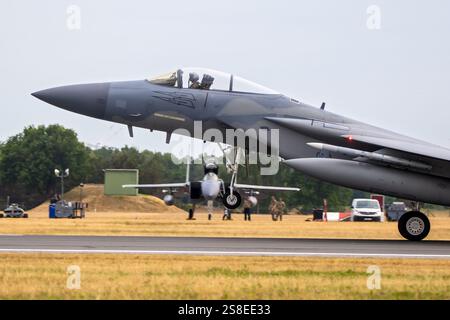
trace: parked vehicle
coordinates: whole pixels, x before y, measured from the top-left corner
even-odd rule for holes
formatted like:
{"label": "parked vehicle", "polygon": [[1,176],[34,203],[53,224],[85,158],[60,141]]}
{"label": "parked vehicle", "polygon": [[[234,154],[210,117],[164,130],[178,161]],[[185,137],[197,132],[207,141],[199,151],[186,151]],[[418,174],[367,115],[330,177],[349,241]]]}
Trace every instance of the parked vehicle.
{"label": "parked vehicle", "polygon": [[28,214],[17,204],[12,204],[2,211],[4,211],[4,214],[2,214],[1,213],[0,218],[6,217],[7,218],[28,218]]}
{"label": "parked vehicle", "polygon": [[352,203],[351,212],[351,221],[382,221],[383,213],[380,206],[378,200],[374,199],[354,199]]}

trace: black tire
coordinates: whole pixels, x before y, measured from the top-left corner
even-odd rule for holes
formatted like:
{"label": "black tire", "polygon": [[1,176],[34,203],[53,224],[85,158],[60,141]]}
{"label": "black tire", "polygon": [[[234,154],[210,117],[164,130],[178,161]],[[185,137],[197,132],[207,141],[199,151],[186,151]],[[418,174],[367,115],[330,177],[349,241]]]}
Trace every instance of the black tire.
{"label": "black tire", "polygon": [[26,214],[23,214],[23,218],[28,218],[29,217],[28,214],[24,213]]}
{"label": "black tire", "polygon": [[0,218],[4,218],[4,214],[0,214]]}
{"label": "black tire", "polygon": [[411,211],[402,215],[398,222],[398,229],[401,235],[406,239],[412,241],[419,241],[425,238],[428,234],[430,230],[430,222],[428,218],[424,213],[417,211]]}
{"label": "black tire", "polygon": [[240,194],[236,191],[234,189],[233,194],[234,197],[232,197],[228,189],[227,191],[223,197],[223,203],[225,207],[231,210],[233,210],[237,208],[241,205],[241,201],[242,201]]}

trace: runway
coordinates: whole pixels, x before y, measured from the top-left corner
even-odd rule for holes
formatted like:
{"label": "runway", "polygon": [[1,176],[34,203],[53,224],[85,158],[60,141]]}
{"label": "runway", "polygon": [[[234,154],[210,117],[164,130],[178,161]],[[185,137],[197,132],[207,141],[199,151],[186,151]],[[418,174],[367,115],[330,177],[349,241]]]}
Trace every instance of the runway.
{"label": "runway", "polygon": [[22,235],[0,235],[0,252],[73,253],[159,254],[212,255],[272,256],[307,256],[330,257],[370,257],[393,258],[427,258],[450,259],[450,242],[444,241],[432,241],[412,242],[400,240],[354,240],[332,239],[242,238],[179,237],[150,237],[128,236],[60,236]]}

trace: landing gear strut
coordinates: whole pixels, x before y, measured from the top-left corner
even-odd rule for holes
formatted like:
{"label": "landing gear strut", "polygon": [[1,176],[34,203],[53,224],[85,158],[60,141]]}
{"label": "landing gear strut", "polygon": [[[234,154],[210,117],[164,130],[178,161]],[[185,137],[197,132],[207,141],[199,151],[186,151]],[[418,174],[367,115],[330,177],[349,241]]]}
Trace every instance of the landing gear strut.
{"label": "landing gear strut", "polygon": [[[241,204],[242,199],[240,195],[234,188],[235,183],[236,183],[239,164],[238,158],[239,154],[237,153],[233,155],[233,159],[236,160],[231,163],[227,163],[227,168],[229,173],[232,173],[230,184],[227,188],[223,187],[222,194],[222,200],[223,204],[227,209],[232,210],[238,208]],[[226,151],[222,148],[224,155],[226,155]]]}
{"label": "landing gear strut", "polygon": [[208,215],[208,220],[212,220],[213,206],[213,202],[214,201],[211,200],[207,201]]}
{"label": "landing gear strut", "polygon": [[189,209],[188,219],[186,220],[195,220],[194,216],[195,212],[195,204],[192,206],[193,207]]}
{"label": "landing gear strut", "polygon": [[430,222],[427,216],[423,213],[419,211],[409,211],[401,216],[398,222],[398,229],[401,235],[405,238],[411,241],[419,241],[425,238],[428,234],[430,230]]}

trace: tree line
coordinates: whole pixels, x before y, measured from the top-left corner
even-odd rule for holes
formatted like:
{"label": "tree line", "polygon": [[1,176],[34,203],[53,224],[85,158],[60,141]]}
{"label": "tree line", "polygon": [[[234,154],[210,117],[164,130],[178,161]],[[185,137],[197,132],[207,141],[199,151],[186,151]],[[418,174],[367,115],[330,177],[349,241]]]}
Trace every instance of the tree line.
{"label": "tree line", "polygon": [[[104,169],[139,169],[139,179],[141,183],[183,182],[185,178],[186,166],[173,163],[170,153],[153,152],[146,150],[140,151],[132,147],[115,148],[105,147],[98,149],[91,149],[78,140],[76,132],[58,125],[26,127],[22,132],[0,143],[0,201],[10,196],[12,201],[23,205],[26,209],[30,209],[46,200],[60,190],[60,180],[54,176],[54,168],[63,170],[70,167],[70,175],[65,181],[66,191],[82,183],[104,183]],[[310,210],[317,207],[322,207],[323,199],[327,198],[330,209],[341,210],[348,206],[354,196],[362,196],[361,192],[337,186],[311,178],[281,164],[278,174],[273,176],[261,176],[257,165],[250,165],[246,168],[240,169],[239,182],[244,183],[285,186],[297,186],[302,188],[301,192],[276,193],[283,198],[289,208],[296,208],[300,210]],[[203,169],[202,165],[191,165],[191,179],[201,179]],[[228,182],[230,177],[222,163],[219,167],[219,176]],[[269,195],[261,195],[262,204],[267,204]]]}

